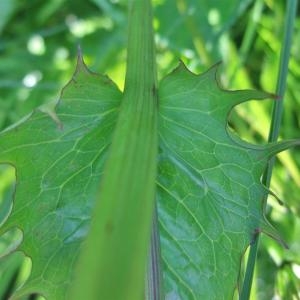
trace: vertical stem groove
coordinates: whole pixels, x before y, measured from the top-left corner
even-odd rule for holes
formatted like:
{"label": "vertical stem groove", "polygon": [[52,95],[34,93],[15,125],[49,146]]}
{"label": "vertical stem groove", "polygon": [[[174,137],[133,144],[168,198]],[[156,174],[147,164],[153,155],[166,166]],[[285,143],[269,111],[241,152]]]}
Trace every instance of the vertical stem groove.
{"label": "vertical stem groove", "polygon": [[151,0],[129,0],[129,21],[127,66],[124,93],[118,119],[100,187],[100,190],[91,224],[91,228],[79,260],[77,272],[77,277],[70,299],[109,300],[140,300],[144,298],[144,279],[151,232],[155,194],[156,164],[158,143],[157,138],[157,84],[152,22]]}

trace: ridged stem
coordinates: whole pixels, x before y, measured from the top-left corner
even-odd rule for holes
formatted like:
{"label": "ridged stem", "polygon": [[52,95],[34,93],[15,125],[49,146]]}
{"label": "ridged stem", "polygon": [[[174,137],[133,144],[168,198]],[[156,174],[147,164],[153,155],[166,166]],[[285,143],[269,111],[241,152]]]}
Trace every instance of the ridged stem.
{"label": "ridged stem", "polygon": [[144,299],[144,281],[152,224],[155,194],[156,164],[158,143],[157,138],[157,90],[156,69],[152,25],[151,0],[132,0],[128,2],[129,10],[128,51],[124,95],[108,158],[106,163],[94,214],[91,223],[91,228],[79,260],[77,273],[78,277],[70,299],[80,300],[84,299],[95,300],[101,299],[110,300],[139,300]]}

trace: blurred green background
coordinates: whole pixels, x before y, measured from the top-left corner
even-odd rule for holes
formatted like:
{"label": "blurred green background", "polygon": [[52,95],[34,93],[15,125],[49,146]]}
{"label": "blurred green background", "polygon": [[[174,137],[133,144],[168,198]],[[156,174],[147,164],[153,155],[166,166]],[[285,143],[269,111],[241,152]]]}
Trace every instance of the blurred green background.
{"label": "blurred green background", "polygon": [[[46,1],[38,0],[0,0],[0,126],[1,130],[21,119],[43,103],[59,99],[61,88],[70,80],[75,69],[78,44],[81,46],[86,63],[92,71],[108,74],[122,90],[124,82],[126,51],[127,0],[92,0],[86,1],[50,0]],[[219,81],[224,88],[233,89],[253,88],[270,92],[275,91],[280,53],[282,42],[286,0],[153,0],[155,17],[154,23],[159,79],[177,66],[180,58],[193,72],[201,73],[217,62],[222,61],[219,71]],[[265,236],[261,239],[251,299],[300,299],[300,152],[298,147],[279,155],[273,175],[271,189],[286,204],[282,207],[274,197],[268,197],[267,217],[280,233],[291,249],[285,250],[276,242]],[[280,139],[300,138],[300,10],[298,9],[291,56]],[[230,127],[246,140],[257,143],[263,143],[267,140],[271,114],[272,100],[261,102],[250,101],[235,108],[230,117]],[[30,269],[30,260],[17,252],[0,260],[0,299],[8,299],[9,294],[24,281]],[[8,166],[0,166],[0,224],[4,222],[11,207],[14,187],[14,170]],[[0,255],[8,252],[16,243],[11,241],[18,239],[18,232],[10,232],[0,238]],[[29,299],[38,299],[33,294]]]}

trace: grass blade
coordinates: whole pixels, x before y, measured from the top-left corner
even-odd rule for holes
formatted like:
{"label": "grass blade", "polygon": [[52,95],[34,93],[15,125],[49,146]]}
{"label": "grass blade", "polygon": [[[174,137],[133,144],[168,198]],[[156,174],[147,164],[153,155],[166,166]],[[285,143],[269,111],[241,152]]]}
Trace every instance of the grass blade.
{"label": "grass blade", "polygon": [[[297,0],[291,0],[286,2],[286,11],[284,32],[282,45],[283,45],[281,53],[279,70],[278,79],[276,87],[276,93],[281,100],[282,101],[274,101],[274,103],[268,141],[271,142],[275,142],[278,138],[283,109],[283,102],[286,85],[288,70],[288,66],[292,41],[292,38],[298,2]],[[250,296],[255,264],[259,242],[259,235],[257,235],[255,240],[251,246],[247,263],[246,271],[240,299],[243,300],[248,300]],[[262,179],[262,183],[268,188],[270,185],[271,177],[275,159],[273,157],[270,161]],[[265,206],[266,204],[266,198],[265,200]]]}

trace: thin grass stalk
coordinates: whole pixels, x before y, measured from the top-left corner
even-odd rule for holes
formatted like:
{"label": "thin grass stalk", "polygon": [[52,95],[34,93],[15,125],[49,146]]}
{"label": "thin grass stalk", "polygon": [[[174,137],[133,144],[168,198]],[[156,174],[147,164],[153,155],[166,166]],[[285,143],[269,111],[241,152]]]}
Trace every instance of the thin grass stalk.
{"label": "thin grass stalk", "polygon": [[[283,40],[282,45],[283,45],[281,53],[279,71],[276,88],[276,93],[281,101],[275,101],[273,105],[272,118],[269,133],[268,142],[274,142],[278,139],[283,110],[283,103],[286,86],[290,53],[292,42],[292,38],[298,2],[297,0],[290,0],[286,2],[286,10],[284,30]],[[259,242],[259,235],[257,235],[250,248],[244,280],[242,290],[240,297],[241,300],[249,300],[250,295],[257,253]],[[273,157],[269,162],[261,182],[267,187],[270,187],[271,176],[275,161]],[[264,199],[264,206],[266,206],[266,199]]]}

